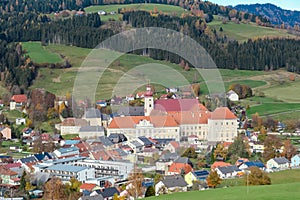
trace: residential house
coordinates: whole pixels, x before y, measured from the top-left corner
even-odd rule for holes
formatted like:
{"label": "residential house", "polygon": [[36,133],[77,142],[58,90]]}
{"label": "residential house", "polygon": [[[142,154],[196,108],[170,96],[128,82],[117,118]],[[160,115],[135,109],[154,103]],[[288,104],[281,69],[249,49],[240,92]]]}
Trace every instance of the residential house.
{"label": "residential house", "polygon": [[211,169],[215,169],[219,167],[230,166],[232,165],[230,163],[226,163],[222,161],[216,161],[211,165]]}
{"label": "residential house", "polygon": [[111,133],[108,138],[113,142],[111,143],[115,143],[114,144],[126,142],[127,140],[126,136],[124,134],[112,133]]}
{"label": "residential house", "polygon": [[0,169],[0,177],[1,185],[6,186],[15,186],[20,185],[20,178],[18,178],[18,173],[6,168],[2,167]]}
{"label": "residential house", "polygon": [[97,189],[100,189],[99,185],[98,187],[97,184],[89,183],[83,183],[80,187],[79,189],[81,193],[82,192],[85,190],[91,192]]}
{"label": "residential house", "polygon": [[234,165],[229,165],[231,166],[218,167],[215,169],[217,172],[220,178],[224,179],[225,178],[231,178],[235,177],[240,176],[242,175],[242,171],[237,167]]}
{"label": "residential house", "polygon": [[112,200],[115,194],[119,195],[120,193],[116,187],[108,187],[110,188],[105,188],[98,190],[93,191],[90,195],[91,196],[99,196],[103,197],[104,200]]}
{"label": "residential house", "polygon": [[141,136],[137,138],[138,141],[143,144],[144,148],[152,148],[154,145],[154,143],[146,137],[145,136]]}
{"label": "residential house", "polygon": [[184,178],[188,185],[188,187],[189,187],[193,186],[193,182],[198,181],[202,182],[206,182],[206,179],[209,174],[209,171],[205,170],[199,170],[195,171],[192,171],[186,174]]}
{"label": "residential house", "polygon": [[144,147],[142,143],[141,143],[137,140],[133,140],[133,141],[127,143],[132,149],[134,154],[135,153],[139,153],[143,151]]}
{"label": "residential house", "polygon": [[180,191],[185,192],[187,191],[187,187],[188,185],[184,179],[181,175],[171,175],[169,176],[165,176],[163,181],[158,182],[155,186],[155,192],[156,196],[160,195],[161,194],[165,194],[169,193],[178,192]]}
{"label": "residential house", "polygon": [[249,162],[245,162],[239,166],[239,169],[244,170],[242,171],[247,170],[251,167],[257,167],[262,170],[265,170],[265,165],[260,161],[247,161]]}
{"label": "residential house", "polygon": [[288,169],[290,166],[290,161],[284,157],[276,157],[278,158],[273,158],[269,160],[268,160],[266,165],[268,169],[281,170]]}
{"label": "residential house", "polygon": [[86,110],[82,118],[83,119],[85,119],[89,124],[89,126],[102,126],[102,122],[101,113],[99,109],[94,108],[90,108]]}
{"label": "residential house", "polygon": [[178,157],[172,162],[170,166],[168,166],[168,170],[166,172],[167,175],[178,174],[182,174],[182,173],[186,174],[193,170],[193,165],[189,158],[183,157]]}
{"label": "residential house", "polygon": [[235,163],[236,166],[238,167],[244,163],[247,162],[249,162],[249,159],[247,158],[238,158],[238,159]]}
{"label": "residential house", "polygon": [[16,125],[25,125],[26,123],[26,119],[24,118],[16,118],[16,122],[15,120]]}
{"label": "residential house", "polygon": [[94,168],[90,168],[81,166],[77,166],[64,164],[55,164],[57,165],[53,165],[41,170],[43,172],[49,173],[53,176],[54,176],[58,177],[62,179],[62,181],[68,181],[73,177],[74,177],[79,181],[83,181],[83,182],[89,179],[95,178],[95,172]]}
{"label": "residential house", "polygon": [[53,158],[52,155],[51,155],[47,152],[44,152],[40,153],[34,154],[34,157],[39,161],[43,161],[48,160]]}
{"label": "residential house", "polygon": [[10,110],[21,109],[23,105],[24,106],[25,106],[27,102],[27,98],[26,95],[20,94],[22,95],[13,95],[10,101]]}
{"label": "residential house", "polygon": [[165,174],[168,169],[168,166],[170,166],[174,160],[175,160],[180,156],[176,153],[164,153],[166,154],[162,154],[158,161],[155,162],[156,168],[156,172],[161,174]]}
{"label": "residential house", "polygon": [[231,90],[226,93],[227,97],[229,100],[234,102],[239,101],[239,97],[237,93],[235,91]]}
{"label": "residential house", "polygon": [[179,142],[175,141],[171,141],[165,146],[164,150],[167,150],[171,152],[172,153],[178,152],[180,149],[179,150],[180,146]]}
{"label": "residential house", "polygon": [[300,167],[300,154],[298,154],[294,156],[291,158],[291,167],[296,168]]}
{"label": "residential house", "polygon": [[79,154],[79,148],[75,146],[71,146],[73,147],[66,148],[62,148],[58,149],[53,152],[56,157],[58,158],[65,157],[74,156],[78,156]]}
{"label": "residential house", "polygon": [[12,137],[11,128],[9,127],[1,127],[0,130],[0,132],[5,139],[12,139]]}
{"label": "residential house", "polygon": [[190,167],[192,166],[186,163],[174,163],[176,162],[172,163],[169,167],[167,172],[165,173],[168,175],[180,174],[180,175],[189,173],[189,172],[193,171],[192,167]]}

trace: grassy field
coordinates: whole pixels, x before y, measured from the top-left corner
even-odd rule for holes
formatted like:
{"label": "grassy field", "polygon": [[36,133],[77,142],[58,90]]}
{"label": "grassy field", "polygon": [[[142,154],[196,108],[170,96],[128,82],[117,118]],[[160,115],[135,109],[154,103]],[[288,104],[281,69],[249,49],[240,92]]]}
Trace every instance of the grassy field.
{"label": "grassy field", "polygon": [[21,44],[24,51],[25,50],[27,55],[30,56],[31,60],[36,63],[59,63],[63,61],[57,53],[52,53],[46,50],[45,47],[41,46],[40,42],[25,42]]}
{"label": "grassy field", "polygon": [[[103,99],[111,98],[112,95],[117,93],[115,89],[125,88],[129,88],[133,85],[138,86],[128,93],[133,93],[138,89],[143,89],[142,85],[144,84],[150,80],[152,83],[156,83],[156,91],[159,92],[164,90],[161,85],[165,86],[170,85],[174,87],[184,85],[196,81],[200,82],[201,94],[205,95],[209,93],[208,89],[203,78],[196,69],[192,68],[188,71],[185,71],[178,65],[163,61],[154,60],[148,57],[129,54],[125,54],[118,59],[119,64],[114,64],[108,67],[100,78],[98,83],[98,87],[96,91],[96,98]],[[296,92],[300,85],[300,77],[296,75],[296,80],[292,82],[288,80],[289,73],[283,70],[270,72],[256,71],[218,69],[224,84],[224,91],[228,90],[229,85],[236,83],[248,85],[254,89],[254,93],[264,92],[265,97],[260,97],[256,96],[242,101],[242,104],[246,106],[249,104],[248,117],[257,112],[262,116],[270,115],[276,119],[287,119],[293,117],[299,117],[300,111],[295,113],[295,110],[300,110],[300,94]],[[74,81],[77,75],[77,71],[86,57],[91,51],[91,49],[80,48],[76,47],[59,45],[50,45],[45,47],[43,51],[56,55],[63,55],[70,61],[73,67],[66,69],[57,69],[41,68],[38,77],[31,88],[45,88],[49,91],[57,95],[64,95],[68,92],[72,92],[74,85]],[[30,49],[30,45],[26,45],[31,52],[38,51],[39,48]],[[135,82],[136,80],[143,81],[143,84],[139,85]],[[281,77],[282,81],[280,84],[276,77]]]}
{"label": "grassy field", "polygon": [[[278,200],[293,199],[300,196],[300,189],[299,191],[300,183],[300,179],[299,172],[300,174],[300,169],[293,170],[287,170],[274,173],[270,173],[269,176],[271,179],[272,185],[266,186],[245,186],[244,178],[223,180],[222,187],[222,188],[213,189],[208,190],[204,191],[194,191],[183,193],[176,193],[168,195],[162,195],[158,197],[145,198],[150,200],[153,199],[171,200],[192,199],[198,199],[213,200],[217,199],[224,200],[238,200],[242,198],[251,200],[253,199],[262,200],[260,199],[269,200],[274,199]],[[225,186],[228,188],[223,188]]]}
{"label": "grassy field", "polygon": [[[137,76],[134,70],[138,69],[140,73],[139,76],[143,76],[145,74],[150,74],[154,80],[151,82],[162,82],[168,80],[168,84],[175,86],[182,85],[195,80],[201,83],[201,94],[208,94],[208,90],[203,79],[196,69],[191,68],[191,71],[185,71],[178,65],[163,61],[154,60],[148,57],[144,57],[135,55],[127,54],[119,58],[120,63],[118,66],[114,65],[109,67],[102,76],[98,84],[97,96],[100,98],[107,98],[111,97],[112,91],[121,77],[125,75],[133,77]],[[68,69],[57,69],[41,68],[39,72],[40,72],[38,77],[31,88],[45,88],[49,91],[59,95],[64,95],[68,92],[72,91],[75,78],[77,75],[77,71],[79,67],[91,50],[82,48],[59,45],[50,45],[45,47],[45,51],[49,53],[63,55],[70,61],[73,67]],[[265,84],[263,81],[249,80],[246,78],[262,75],[264,72],[252,71],[244,71],[219,69],[219,71],[223,78],[225,87],[224,90],[227,90],[228,86],[233,83],[248,84],[253,87],[260,86]],[[152,73],[156,69],[160,69],[159,73]],[[37,48],[32,49],[28,49],[32,51]],[[165,77],[167,73],[169,77]],[[145,80],[146,83],[149,80]],[[158,89],[158,91],[163,88]]]}
{"label": "grassy field", "polygon": [[195,191],[180,193],[175,193],[168,195],[162,195],[157,197],[153,197],[145,198],[150,200],[154,199],[169,200],[180,200],[187,199],[194,200],[198,199],[213,200],[238,200],[243,199],[250,200],[254,199],[259,200],[285,200],[294,199],[300,197],[300,193],[299,189],[300,185],[300,182],[295,182],[297,183],[282,184],[263,186],[248,186],[250,187],[245,186],[224,188],[216,189],[212,189],[204,191]]}
{"label": "grassy field", "polygon": [[[85,10],[87,12],[95,12],[104,11],[108,14],[107,15],[103,15],[101,16],[101,20],[106,21],[111,19],[115,20],[119,20],[119,18],[123,16],[122,15],[117,13],[119,8],[122,9],[122,8],[127,9],[139,10],[154,11],[155,8],[157,8],[157,11],[160,12],[179,16],[183,13],[189,13],[189,11],[184,10],[182,7],[170,5],[158,4],[128,4],[124,5],[120,4],[122,5],[108,5],[94,6],[86,7]],[[110,14],[111,12],[115,12],[116,14]]]}
{"label": "grassy field", "polygon": [[[215,16],[215,19],[210,23],[208,23],[208,26],[216,30],[219,34],[224,35],[225,35],[229,38],[235,39],[241,42],[248,40],[249,38],[268,37],[289,37],[294,38],[297,36],[288,33],[287,30],[284,30],[258,26],[255,24],[251,23],[247,24],[242,24],[244,23],[237,24],[233,22],[227,22],[226,24],[222,23],[222,20]],[[220,30],[221,26],[223,30],[221,33]]]}

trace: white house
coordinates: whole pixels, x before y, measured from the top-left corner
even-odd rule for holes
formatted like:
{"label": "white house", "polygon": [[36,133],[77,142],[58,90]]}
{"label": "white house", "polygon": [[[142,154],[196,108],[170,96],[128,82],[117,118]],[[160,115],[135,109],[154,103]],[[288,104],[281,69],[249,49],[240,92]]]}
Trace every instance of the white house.
{"label": "white house", "polygon": [[237,176],[241,174],[242,172],[239,168],[234,165],[230,165],[232,166],[227,166],[219,167],[215,169],[220,178],[232,178]]}
{"label": "white house", "polygon": [[26,123],[26,119],[24,118],[17,118],[16,121],[16,125],[25,125]]}
{"label": "white house", "polygon": [[295,167],[293,168],[297,167],[300,167],[300,154],[298,154],[294,156],[291,158],[291,167]]}
{"label": "white house", "polygon": [[168,176],[165,176],[163,181],[158,182],[155,186],[155,192],[156,196],[167,193],[178,192],[180,191],[185,192],[187,191],[187,185],[188,185],[184,179],[181,175],[172,175]]}
{"label": "white house", "polygon": [[231,101],[239,101],[239,97],[237,93],[235,91],[231,90],[227,92],[227,98]]}
{"label": "white house", "polygon": [[267,161],[267,165],[266,163],[268,169],[274,169],[281,170],[288,169],[290,165],[290,161],[284,157],[280,157],[276,158],[273,158]]}

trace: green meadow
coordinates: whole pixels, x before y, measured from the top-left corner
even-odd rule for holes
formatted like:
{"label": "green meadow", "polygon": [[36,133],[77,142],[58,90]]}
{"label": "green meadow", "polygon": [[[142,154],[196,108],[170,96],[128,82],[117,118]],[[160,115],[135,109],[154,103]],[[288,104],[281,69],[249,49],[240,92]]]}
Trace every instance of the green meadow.
{"label": "green meadow", "polygon": [[[147,3],[145,4],[128,4],[108,5],[103,5],[86,7],[84,10],[88,13],[91,12],[95,12],[104,11],[108,14],[107,15],[103,15],[101,16],[101,20],[105,21],[110,20],[118,20],[122,15],[118,13],[118,9],[128,9],[139,10],[152,11],[156,8],[158,12],[180,16],[181,16],[182,13],[189,13],[189,11],[187,11],[181,7],[177,6],[161,4],[151,4]],[[115,12],[117,14],[110,14],[111,12]]]}

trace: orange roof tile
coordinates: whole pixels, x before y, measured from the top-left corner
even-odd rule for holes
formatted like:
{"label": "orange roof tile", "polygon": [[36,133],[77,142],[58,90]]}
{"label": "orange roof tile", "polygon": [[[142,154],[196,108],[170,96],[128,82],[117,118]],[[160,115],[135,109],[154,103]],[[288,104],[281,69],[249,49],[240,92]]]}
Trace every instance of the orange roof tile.
{"label": "orange roof tile", "polygon": [[145,120],[150,121],[154,126],[155,127],[174,127],[178,126],[178,124],[172,116],[127,116],[123,117],[117,117],[113,118],[112,122],[109,124],[108,128],[134,128],[140,121]]}
{"label": "orange roof tile", "polygon": [[175,141],[171,141],[170,144],[176,149],[180,147],[179,143]]}
{"label": "orange roof tile", "polygon": [[11,99],[11,100],[16,102],[19,103],[23,103],[27,101],[27,97],[24,95],[13,95]]}
{"label": "orange roof tile", "polygon": [[80,187],[81,191],[82,190],[92,191],[97,185],[96,184],[88,183],[83,183]]}
{"label": "orange roof tile", "polygon": [[222,161],[216,161],[211,165],[211,169],[215,169],[215,168],[227,166],[231,166],[231,164],[230,163],[226,163]]}
{"label": "orange roof tile", "polygon": [[192,168],[189,164],[183,163],[172,163],[169,168],[168,171],[169,172],[171,172],[179,174],[181,173],[181,169],[183,169],[185,173],[186,174],[194,170]]}
{"label": "orange roof tile", "polygon": [[210,119],[220,120],[225,119],[237,119],[237,117],[226,107],[218,107],[220,108],[216,108],[211,114]]}
{"label": "orange roof tile", "polygon": [[206,112],[204,111],[198,111],[194,112],[188,111],[184,111],[180,112],[169,112],[168,114],[174,117],[174,118],[178,124],[207,124],[208,122],[208,116]]}

